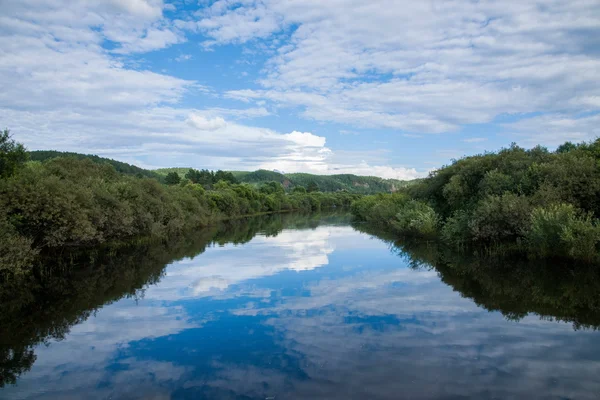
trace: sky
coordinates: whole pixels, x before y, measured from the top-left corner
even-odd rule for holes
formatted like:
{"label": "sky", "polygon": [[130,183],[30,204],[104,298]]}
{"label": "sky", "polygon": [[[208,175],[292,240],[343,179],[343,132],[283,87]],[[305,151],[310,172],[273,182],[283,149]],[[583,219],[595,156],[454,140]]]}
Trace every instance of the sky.
{"label": "sky", "polygon": [[442,1],[362,0],[0,0],[0,126],[9,128],[16,139],[32,150],[48,149],[96,154],[148,168],[183,167],[235,170],[276,169],[283,172],[348,173],[403,179],[418,178],[455,159],[516,144],[529,148],[539,144],[552,149],[566,141],[588,141],[600,136],[600,3],[596,0],[446,0]]}

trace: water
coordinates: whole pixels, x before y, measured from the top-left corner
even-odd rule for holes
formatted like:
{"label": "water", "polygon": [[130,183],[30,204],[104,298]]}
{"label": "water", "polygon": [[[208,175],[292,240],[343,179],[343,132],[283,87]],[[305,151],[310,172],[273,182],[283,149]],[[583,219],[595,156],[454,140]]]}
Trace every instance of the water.
{"label": "water", "polygon": [[148,245],[137,250],[121,250],[108,256],[100,253],[85,268],[70,272],[68,277],[47,276],[3,296],[1,368],[1,399],[358,399],[561,398],[600,398],[600,345],[597,278],[595,272],[575,273],[533,271],[513,265],[489,268],[439,251],[432,244],[394,244],[353,228],[344,214],[320,217],[286,216],[266,217],[204,232],[176,243]]}

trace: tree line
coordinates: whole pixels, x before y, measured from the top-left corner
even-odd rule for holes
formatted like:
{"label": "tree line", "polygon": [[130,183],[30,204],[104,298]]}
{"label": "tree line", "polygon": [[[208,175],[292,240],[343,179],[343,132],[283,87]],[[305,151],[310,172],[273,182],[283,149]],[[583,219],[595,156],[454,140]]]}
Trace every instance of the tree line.
{"label": "tree line", "polygon": [[403,236],[414,236],[440,240],[454,246],[482,245],[500,251],[524,252],[537,257],[559,257],[592,262],[599,262],[600,223],[600,139],[591,142],[576,144],[568,142],[551,151],[540,146],[527,150],[514,144],[499,151],[463,158],[433,172],[428,177],[393,194],[382,194],[364,197],[353,204],[352,211],[356,218],[383,227]]}
{"label": "tree line", "polygon": [[[262,213],[272,213],[296,210],[310,211],[350,205],[357,196],[346,192],[330,193],[313,192],[309,193],[296,192],[287,194],[280,183],[269,182],[256,187],[249,184],[235,182],[228,173],[209,173],[197,171],[178,183],[164,184],[151,177],[119,173],[112,164],[95,162],[89,158],[65,157],[50,158],[45,161],[28,161],[28,155],[23,146],[15,142],[6,129],[0,136],[0,276],[30,271],[39,254],[50,249],[69,247],[90,247],[105,243],[121,242],[143,237],[168,237],[179,234],[188,229],[207,226],[217,221]],[[210,175],[211,184],[204,187],[200,180]]]}

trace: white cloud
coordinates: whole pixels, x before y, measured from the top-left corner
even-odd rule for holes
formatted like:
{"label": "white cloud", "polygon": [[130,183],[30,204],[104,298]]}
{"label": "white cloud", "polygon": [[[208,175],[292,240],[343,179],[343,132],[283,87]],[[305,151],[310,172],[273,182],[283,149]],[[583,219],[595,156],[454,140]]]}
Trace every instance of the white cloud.
{"label": "white cloud", "polygon": [[533,146],[539,144],[550,146],[557,146],[567,141],[576,142],[589,141],[600,137],[600,114],[598,114],[582,117],[574,117],[569,115],[551,114],[525,119],[504,125],[505,129],[515,135],[517,139],[516,141],[527,146]]}
{"label": "white cloud", "polygon": [[122,46],[113,52],[119,54],[138,53],[147,52],[168,47],[174,44],[180,43],[185,41],[184,37],[181,34],[167,28],[148,28],[143,31],[143,33],[135,33],[129,37],[120,36],[118,39]]}
{"label": "white cloud", "polygon": [[422,2],[387,0],[364,2],[352,0],[334,0],[323,3],[316,0],[263,0],[236,2],[220,0],[200,15],[199,27],[210,37],[209,44],[248,42],[255,38],[268,38],[276,52],[267,64],[261,90],[236,90],[229,93],[231,97],[250,101],[266,99],[279,104],[303,108],[305,116],[318,120],[432,133],[456,130],[463,125],[493,121],[499,115],[545,111],[569,113],[599,109],[600,84],[595,76],[600,67],[598,44],[593,38],[600,36],[600,4],[585,0],[568,1],[548,0],[542,4],[537,1],[440,1]]}
{"label": "white cloud", "polygon": [[470,143],[480,143],[488,140],[486,139],[488,138],[480,137],[472,137],[474,138],[469,138],[463,139],[463,142]]}
{"label": "white cloud", "polygon": [[225,127],[226,123],[224,119],[220,117],[217,117],[213,119],[209,119],[200,115],[192,114],[188,120],[191,125],[196,128],[202,131],[212,131],[220,129]]}
{"label": "white cloud", "polygon": [[[180,107],[181,102],[186,93],[200,93],[207,90],[195,82],[149,71],[129,67],[117,53],[148,51],[164,47],[183,40],[179,31],[171,27],[172,23],[163,19],[163,1],[139,1],[93,3],[71,0],[68,8],[52,0],[36,1],[27,0],[5,6],[0,22],[0,121],[31,149],[49,149],[94,153],[147,167],[190,166],[199,168],[250,169],[260,168],[325,173],[369,171],[395,177],[404,176],[406,171],[376,166],[372,168],[361,165],[354,169],[347,164],[335,161],[335,153],[325,145],[325,137],[309,132],[280,132],[241,124],[239,120],[272,115],[259,99],[258,106],[243,109],[209,108],[202,110]],[[115,50],[109,51],[102,47],[105,38],[115,42]]]}
{"label": "white cloud", "polygon": [[180,62],[188,61],[192,59],[192,55],[190,54],[181,54],[175,58],[175,61]]}

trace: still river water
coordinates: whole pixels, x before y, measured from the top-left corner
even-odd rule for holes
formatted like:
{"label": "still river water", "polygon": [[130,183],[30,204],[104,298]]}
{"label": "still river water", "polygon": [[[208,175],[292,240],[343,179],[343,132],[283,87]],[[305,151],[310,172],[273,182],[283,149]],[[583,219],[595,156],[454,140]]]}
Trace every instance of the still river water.
{"label": "still river water", "polygon": [[556,272],[517,265],[488,266],[484,260],[460,260],[440,253],[431,243],[411,246],[390,242],[352,226],[347,214],[306,216],[294,215],[263,217],[215,228],[173,243],[151,245],[90,256],[88,263],[63,277],[43,276],[29,288],[11,288],[16,294],[5,295],[0,336],[0,399],[443,399],[600,398],[600,350],[598,280],[595,272]]}

